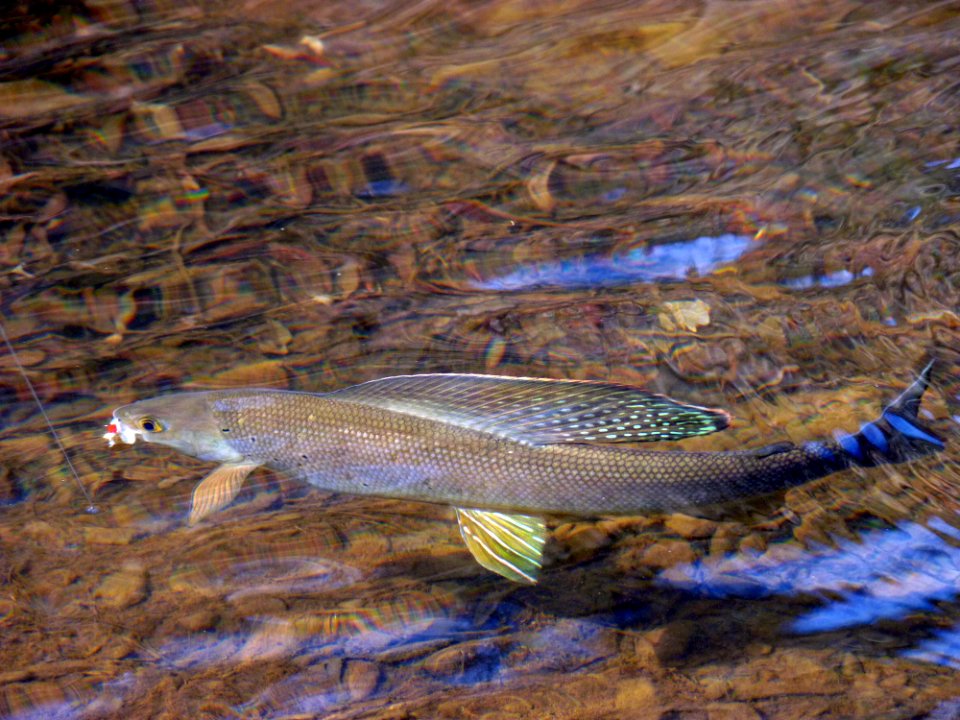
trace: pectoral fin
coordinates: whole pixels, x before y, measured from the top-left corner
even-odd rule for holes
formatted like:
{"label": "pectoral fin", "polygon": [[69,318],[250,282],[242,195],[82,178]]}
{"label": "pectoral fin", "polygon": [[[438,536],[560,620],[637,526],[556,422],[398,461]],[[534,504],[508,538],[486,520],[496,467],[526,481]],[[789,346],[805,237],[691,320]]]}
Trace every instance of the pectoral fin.
{"label": "pectoral fin", "polygon": [[247,476],[260,465],[256,464],[243,463],[228,463],[220,466],[207,475],[194,489],[188,523],[193,525],[203,518],[227,506],[234,500]]}
{"label": "pectoral fin", "polygon": [[535,584],[542,565],[542,555],[547,536],[546,524],[540,517],[469,509],[456,508],[462,537],[471,553],[482,566],[515,582]]}

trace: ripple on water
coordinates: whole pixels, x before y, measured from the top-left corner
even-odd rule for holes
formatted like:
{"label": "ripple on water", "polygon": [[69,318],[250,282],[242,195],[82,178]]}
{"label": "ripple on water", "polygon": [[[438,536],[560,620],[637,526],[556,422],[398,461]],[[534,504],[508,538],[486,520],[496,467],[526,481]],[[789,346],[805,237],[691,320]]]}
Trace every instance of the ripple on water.
{"label": "ripple on water", "polygon": [[330,592],[359,583],[366,573],[361,567],[329,557],[341,549],[341,542],[334,531],[324,527],[294,542],[285,536],[275,540],[265,536],[253,542],[254,550],[236,551],[238,530],[231,531],[227,538],[217,543],[206,544],[202,553],[196,558],[175,567],[171,573],[169,583],[174,591],[224,598],[233,601],[256,595],[310,595]]}
{"label": "ripple on water", "polygon": [[[824,603],[793,621],[789,628],[796,633],[817,633],[901,618],[913,612],[935,610],[937,602],[950,601],[956,597],[960,586],[960,550],[952,540],[958,533],[957,529],[936,517],[926,525],[907,521],[894,528],[867,532],[857,540],[837,539],[835,550],[810,552],[798,546],[784,547],[777,558],[770,554],[752,557],[742,555],[715,561],[699,561],[667,569],[659,579],[661,583],[694,589],[716,597],[738,596],[814,594],[823,597]],[[960,664],[956,631],[952,630],[925,644],[931,653],[947,654],[952,663]]]}
{"label": "ripple on water", "polygon": [[682,280],[691,272],[703,276],[724,265],[734,262],[751,248],[752,236],[727,233],[719,236],[701,236],[691,240],[663,243],[609,255],[593,254],[550,262],[522,265],[508,273],[475,282],[477,288],[489,290],[527,290],[540,287],[560,287],[568,289],[591,287],[613,287],[641,282]]}

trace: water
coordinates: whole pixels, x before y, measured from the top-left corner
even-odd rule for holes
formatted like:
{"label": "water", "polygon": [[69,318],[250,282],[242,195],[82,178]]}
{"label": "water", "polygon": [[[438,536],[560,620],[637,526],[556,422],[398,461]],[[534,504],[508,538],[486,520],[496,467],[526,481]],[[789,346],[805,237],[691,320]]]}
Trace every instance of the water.
{"label": "water", "polygon": [[[0,355],[0,718],[372,718],[427,717],[540,718],[953,718],[960,714],[960,526],[955,448],[960,411],[960,186],[957,66],[960,14],[955,3],[513,3],[85,3],[0,17],[0,313],[8,335],[98,512],[92,514],[10,354]],[[143,444],[108,449],[100,436],[114,406],[177,389],[252,385],[324,391],[391,374],[450,371],[616,380],[732,412],[731,429],[682,446],[718,450],[831,437],[835,430],[854,431],[906,385],[928,354],[940,359],[923,418],[948,440],[946,453],[911,465],[843,473],[774,498],[688,515],[570,521],[556,517],[541,584],[517,587],[477,566],[461,543],[449,508],[326,494],[264,471],[252,476],[235,504],[194,528],[184,523],[192,489],[210,465]]]}

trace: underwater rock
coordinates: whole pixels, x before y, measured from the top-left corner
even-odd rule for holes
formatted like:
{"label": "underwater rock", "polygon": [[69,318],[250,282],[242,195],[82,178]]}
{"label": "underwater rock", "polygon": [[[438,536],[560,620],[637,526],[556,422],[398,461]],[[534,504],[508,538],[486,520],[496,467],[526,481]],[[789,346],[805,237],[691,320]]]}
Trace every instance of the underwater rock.
{"label": "underwater rock", "polygon": [[746,703],[724,703],[720,704],[711,704],[706,707],[708,720],[761,720],[761,715],[750,705]]}
{"label": "underwater rock", "polygon": [[647,548],[642,555],[642,562],[649,567],[666,568],[682,563],[692,563],[696,558],[696,554],[693,549],[687,542],[678,540],[662,540]]}
{"label": "underwater rock", "polygon": [[617,687],[615,705],[618,712],[630,714],[623,717],[657,717],[652,709],[658,704],[658,694],[656,685],[649,679],[640,677],[622,680]]}
{"label": "underwater rock", "polygon": [[713,535],[717,528],[717,523],[704,519],[681,514],[675,514],[668,517],[664,523],[666,528],[687,540],[708,538]]}
{"label": "underwater rock", "polygon": [[187,632],[200,632],[208,630],[214,627],[220,618],[219,614],[214,609],[204,607],[189,613],[177,619],[176,623],[178,627]]}
{"label": "underwater rock", "polygon": [[356,660],[351,660],[347,664],[343,674],[342,682],[346,691],[353,700],[362,700],[373,694],[379,684],[381,673],[379,665],[375,662]]}
{"label": "underwater rock", "polygon": [[127,561],[119,571],[106,575],[94,592],[94,598],[101,600],[105,606],[116,609],[123,609],[143,601],[147,595],[147,573],[143,565],[138,561]]}
{"label": "underwater rock", "polygon": [[426,671],[436,677],[462,680],[477,673],[484,664],[498,664],[507,643],[504,639],[498,639],[494,638],[463,642],[437,651],[425,659],[423,666]]}
{"label": "underwater rock", "polygon": [[826,653],[812,654],[802,654],[795,652],[780,652],[752,661],[742,666],[728,678],[730,693],[734,698],[745,700],[759,699],[790,694],[824,695],[843,692],[846,686],[839,673],[831,665],[830,659]]}
{"label": "underwater rock", "polygon": [[89,544],[112,545],[128,545],[133,539],[136,531],[132,528],[88,526],[83,529],[84,539],[85,543]]}
{"label": "underwater rock", "polygon": [[662,327],[669,332],[680,330],[695,332],[702,326],[710,325],[710,306],[701,300],[692,301],[672,301],[663,303],[658,319]]}
{"label": "underwater rock", "polygon": [[698,630],[692,621],[680,620],[644,634],[643,639],[649,643],[657,659],[662,663],[673,663],[686,655],[692,640]]}

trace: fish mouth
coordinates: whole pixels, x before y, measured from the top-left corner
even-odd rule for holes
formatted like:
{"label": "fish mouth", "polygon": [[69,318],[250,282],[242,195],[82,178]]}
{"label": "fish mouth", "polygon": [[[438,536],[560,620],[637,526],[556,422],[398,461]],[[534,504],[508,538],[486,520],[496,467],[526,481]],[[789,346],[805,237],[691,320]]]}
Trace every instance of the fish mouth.
{"label": "fish mouth", "polygon": [[118,442],[122,442],[126,444],[134,444],[140,432],[124,423],[114,413],[110,422],[106,427],[106,431],[102,437],[107,441],[109,447],[113,447]]}

